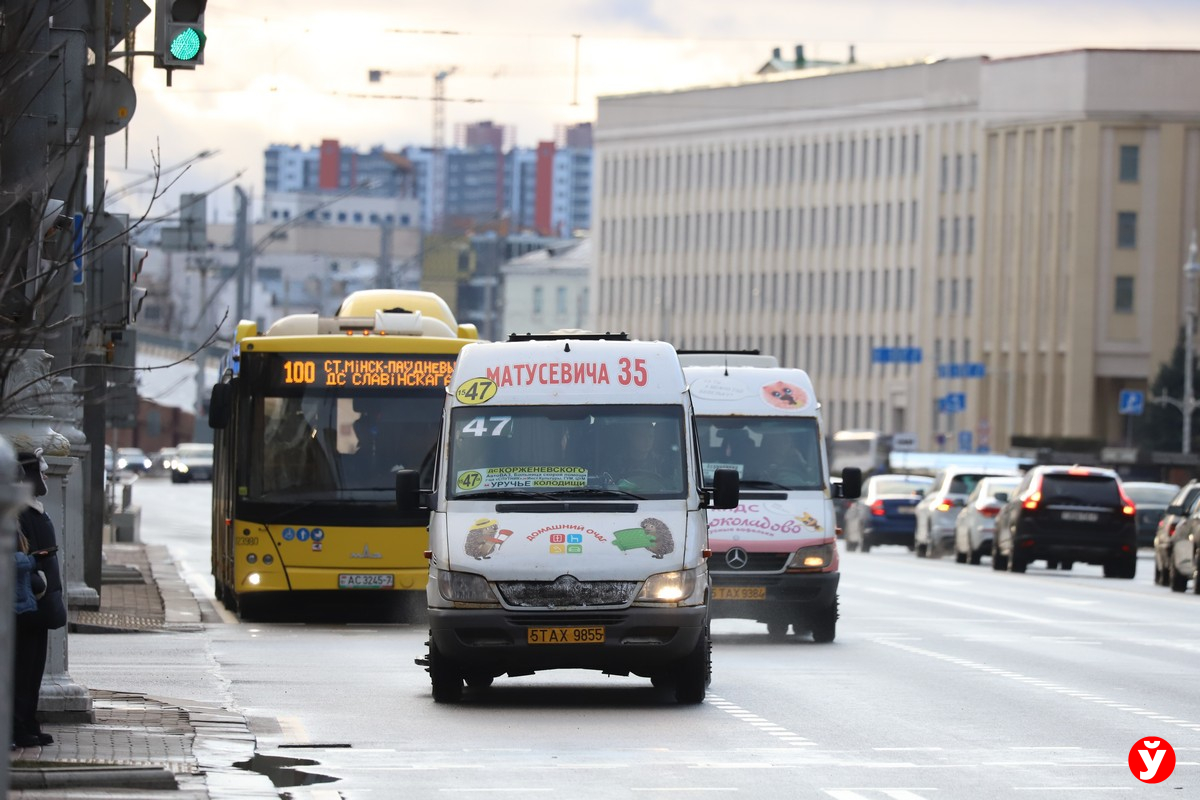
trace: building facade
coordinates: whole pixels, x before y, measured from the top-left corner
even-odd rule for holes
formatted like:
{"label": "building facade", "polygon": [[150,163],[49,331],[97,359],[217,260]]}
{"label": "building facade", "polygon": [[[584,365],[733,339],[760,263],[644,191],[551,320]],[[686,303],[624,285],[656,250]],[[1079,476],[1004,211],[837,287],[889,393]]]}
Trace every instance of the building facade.
{"label": "building facade", "polygon": [[760,348],[809,371],[820,388],[830,429],[863,428],[915,433],[923,449],[1005,450],[1014,436],[1055,435],[1115,439],[1122,428],[1116,401],[1120,388],[1146,388],[1173,347],[1181,317],[1184,262],[1200,182],[1200,52],[1083,50],[1009,59],[968,58],[879,67],[856,64],[791,72],[735,86],[600,98],[596,138],[596,326],[672,341],[683,348]]}

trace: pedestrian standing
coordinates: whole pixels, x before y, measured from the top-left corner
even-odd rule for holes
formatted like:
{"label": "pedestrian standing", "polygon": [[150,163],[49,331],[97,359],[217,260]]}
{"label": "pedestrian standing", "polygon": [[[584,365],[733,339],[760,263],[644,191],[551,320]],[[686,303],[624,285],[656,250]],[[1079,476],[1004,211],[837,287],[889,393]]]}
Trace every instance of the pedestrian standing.
{"label": "pedestrian standing", "polygon": [[14,672],[13,731],[12,743],[16,747],[37,747],[51,744],[54,737],[42,732],[36,715],[41,685],[47,659],[49,631],[65,626],[67,622],[54,524],[39,499],[48,493],[45,473],[48,468],[40,450],[18,453],[23,481],[30,487],[31,495],[18,517],[19,532],[26,540],[29,554],[35,561],[33,568],[44,581],[45,590],[37,600],[37,609],[17,616]]}

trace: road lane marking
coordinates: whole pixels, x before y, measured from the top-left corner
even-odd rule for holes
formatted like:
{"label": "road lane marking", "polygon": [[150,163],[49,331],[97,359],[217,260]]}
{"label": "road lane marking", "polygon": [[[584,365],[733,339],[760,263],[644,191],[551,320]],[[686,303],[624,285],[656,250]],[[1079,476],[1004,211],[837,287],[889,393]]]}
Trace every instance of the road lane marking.
{"label": "road lane marking", "polygon": [[[967,659],[913,646],[891,639],[875,637],[871,641],[916,655],[928,657],[948,663],[1016,681],[1038,688],[1061,693],[1116,710],[1141,716],[1159,717],[1158,712],[1150,711],[1096,695],[1075,694],[1072,690],[1055,683],[1026,676],[1016,672],[1006,671]],[[1189,721],[1180,721],[1172,724],[1182,727],[1194,729],[1200,728],[1199,724]]]}
{"label": "road lane marking", "polygon": [[793,746],[815,746],[816,743],[791,731],[786,727],[765,719],[736,705],[718,696],[709,695],[706,701],[711,705],[752,726],[757,730],[765,732]]}

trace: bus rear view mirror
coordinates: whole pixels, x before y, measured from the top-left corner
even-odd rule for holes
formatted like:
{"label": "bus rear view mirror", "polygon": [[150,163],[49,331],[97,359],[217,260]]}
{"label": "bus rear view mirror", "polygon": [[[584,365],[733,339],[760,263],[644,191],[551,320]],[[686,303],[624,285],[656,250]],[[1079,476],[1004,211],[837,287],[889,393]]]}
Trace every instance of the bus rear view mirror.
{"label": "bus rear view mirror", "polygon": [[736,508],[739,503],[740,485],[739,473],[736,469],[723,468],[715,470],[713,481],[713,507],[717,509],[729,509]]}
{"label": "bus rear view mirror", "polygon": [[396,472],[396,500],[399,511],[403,514],[411,514],[420,510],[420,479],[418,470],[402,469]]}
{"label": "bus rear view mirror", "polygon": [[230,418],[233,391],[233,387],[229,384],[222,383],[214,385],[210,397],[208,413],[208,421],[211,428],[216,429],[222,429],[227,426]]}
{"label": "bus rear view mirror", "polygon": [[848,467],[843,469],[842,474],[842,492],[841,496],[846,499],[855,499],[861,496],[862,482],[862,469],[855,467]]}

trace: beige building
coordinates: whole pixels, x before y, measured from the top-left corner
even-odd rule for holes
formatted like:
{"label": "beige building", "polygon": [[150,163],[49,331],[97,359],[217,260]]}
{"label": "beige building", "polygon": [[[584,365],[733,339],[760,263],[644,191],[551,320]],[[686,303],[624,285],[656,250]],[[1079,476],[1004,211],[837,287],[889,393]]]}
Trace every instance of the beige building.
{"label": "beige building", "polygon": [[590,278],[593,263],[592,240],[587,237],[563,245],[530,252],[508,261],[500,269],[502,277],[501,288],[502,321],[500,333],[504,338],[511,333],[543,333],[559,329],[587,329],[591,327],[589,310]]}
{"label": "beige building", "polygon": [[803,70],[738,85],[600,99],[597,132],[595,327],[670,340],[680,348],[759,348],[813,374],[832,429],[865,428],[916,433],[919,447],[1007,449],[1013,435],[1094,437],[1119,442],[1124,430],[1116,403],[1121,388],[1146,389],[1174,346],[1182,311],[1183,266],[1200,190],[1200,52],[1085,50],[997,60],[980,57],[888,66],[853,65]]}

